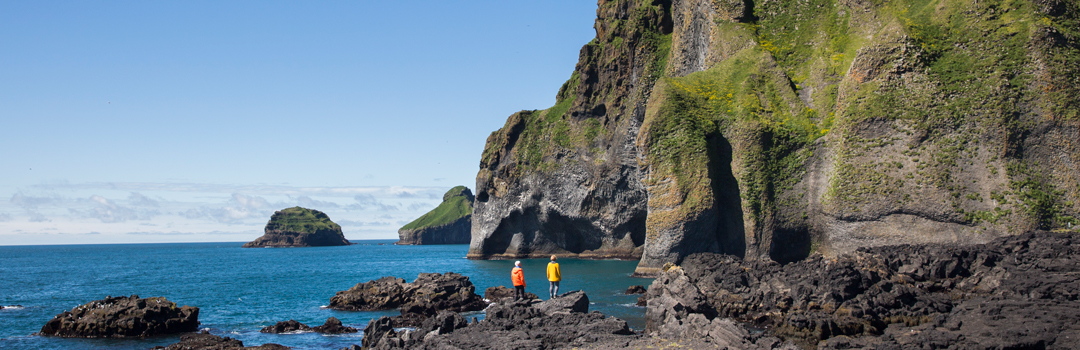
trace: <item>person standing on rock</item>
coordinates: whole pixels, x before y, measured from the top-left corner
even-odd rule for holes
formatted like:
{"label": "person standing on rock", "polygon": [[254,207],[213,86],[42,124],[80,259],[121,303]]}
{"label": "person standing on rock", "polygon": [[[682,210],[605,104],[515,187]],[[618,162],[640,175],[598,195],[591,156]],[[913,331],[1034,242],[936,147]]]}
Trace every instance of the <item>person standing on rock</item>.
{"label": "person standing on rock", "polygon": [[514,290],[514,301],[525,299],[525,285],[523,270],[521,267],[521,262],[516,260],[515,266],[512,270],[511,275],[515,291]]}
{"label": "person standing on rock", "polygon": [[558,295],[559,287],[561,279],[561,273],[557,259],[556,255],[552,255],[549,263],[547,267],[547,277],[549,281],[549,294],[551,299],[553,299]]}

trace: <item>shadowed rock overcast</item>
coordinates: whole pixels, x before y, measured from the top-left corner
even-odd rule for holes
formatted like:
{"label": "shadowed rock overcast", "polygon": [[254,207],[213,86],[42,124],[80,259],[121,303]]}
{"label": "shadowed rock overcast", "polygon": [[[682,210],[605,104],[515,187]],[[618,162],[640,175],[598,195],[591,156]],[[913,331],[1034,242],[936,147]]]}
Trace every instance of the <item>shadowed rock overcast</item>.
{"label": "shadowed rock overcast", "polygon": [[0,3],[0,111],[6,132],[0,145],[0,244],[208,241],[247,241],[256,238],[272,211],[297,205],[325,211],[341,224],[348,239],[397,238],[396,229],[437,206],[443,192],[459,184],[472,187],[485,138],[516,110],[552,106],[559,86],[569,77],[581,46],[594,37],[595,2],[563,1],[526,4],[479,1],[464,3],[329,2],[320,4],[187,2],[182,4],[125,2],[91,4],[71,2]]}

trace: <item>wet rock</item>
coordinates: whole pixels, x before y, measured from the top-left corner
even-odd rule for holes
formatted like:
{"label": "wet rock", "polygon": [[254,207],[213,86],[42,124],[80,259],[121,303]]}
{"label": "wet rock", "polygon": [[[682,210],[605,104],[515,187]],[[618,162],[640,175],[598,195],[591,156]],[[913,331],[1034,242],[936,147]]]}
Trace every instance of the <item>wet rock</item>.
{"label": "wet rock", "polygon": [[49,336],[94,338],[103,337],[145,337],[157,335],[182,333],[196,331],[199,324],[198,318],[199,308],[187,306],[180,307],[162,297],[140,299],[136,294],[129,297],[110,297],[81,305],[57,315],[42,327],[39,334]]}
{"label": "wet rock", "polygon": [[340,320],[334,317],[329,317],[323,325],[310,328],[315,332],[323,334],[333,334],[356,333],[359,331],[353,327],[344,326]]}
{"label": "wet rock", "polygon": [[539,303],[533,306],[545,314],[550,315],[561,313],[587,313],[589,309],[589,300],[586,294],[581,290],[565,293],[554,298]]}
{"label": "wet rock", "polygon": [[344,236],[340,226],[332,221],[326,214],[321,211],[299,207],[293,207],[274,212],[264,229],[264,235],[251,242],[246,243],[241,247],[248,248],[273,247],[303,247],[326,246],[339,246],[352,244]]}
{"label": "wet rock", "polygon": [[290,320],[286,321],[279,322],[272,326],[268,326],[261,329],[260,332],[265,333],[272,333],[276,334],[300,331],[310,331],[311,327],[294,320]]}
{"label": "wet rock", "polygon": [[636,285],[628,287],[624,294],[629,295],[640,294],[644,294],[648,291],[647,290],[644,286],[638,285]]}
{"label": "wet rock", "polygon": [[226,337],[215,336],[204,331],[200,333],[185,334],[181,336],[181,341],[164,347],[160,346],[154,347],[155,350],[255,350],[286,350],[291,348],[277,344],[269,343],[260,346],[244,347],[242,341]]}
{"label": "wet rock", "polygon": [[[513,300],[514,296],[514,289],[503,286],[488,287],[484,293],[484,299],[487,299],[489,302],[496,303],[508,300]],[[540,299],[535,293],[526,292],[525,295],[526,299]]]}
{"label": "wet rock", "polygon": [[695,336],[722,340],[730,329],[716,321],[729,318],[765,329],[765,334],[793,341],[803,347],[827,349],[892,348],[1069,348],[1080,327],[1074,320],[1080,317],[1080,236],[1067,233],[1038,232],[998,239],[990,243],[970,246],[946,245],[905,245],[868,248],[834,258],[813,257],[785,265],[760,261],[748,261],[729,256],[707,253],[690,255],[681,266],[666,270],[648,290],[647,331],[664,336]]}

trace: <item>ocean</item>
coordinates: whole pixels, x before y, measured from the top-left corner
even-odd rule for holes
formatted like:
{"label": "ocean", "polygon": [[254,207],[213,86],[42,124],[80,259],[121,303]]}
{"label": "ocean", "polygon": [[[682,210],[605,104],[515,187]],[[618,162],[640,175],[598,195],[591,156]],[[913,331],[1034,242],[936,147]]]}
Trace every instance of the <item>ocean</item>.
{"label": "ocean", "polygon": [[[350,246],[299,248],[240,248],[242,242],[204,243],[25,246],[0,246],[0,306],[0,349],[146,349],[179,341],[179,335],[136,339],[73,339],[32,335],[54,316],[81,304],[111,296],[165,297],[174,303],[199,307],[201,327],[216,335],[239,339],[247,346],[275,343],[299,349],[337,349],[361,342],[362,333],[342,335],[298,334],[262,334],[259,330],[280,321],[294,319],[310,326],[322,325],[329,316],[337,317],[345,324],[362,330],[371,319],[386,315],[397,315],[399,311],[359,312],[336,311],[324,308],[335,293],[360,283],[386,276],[395,276],[410,282],[423,272],[456,272],[469,277],[481,296],[487,287],[509,285],[513,260],[478,261],[465,259],[468,245],[395,246],[392,240],[366,240]],[[637,331],[644,327],[644,308],[634,306],[637,297],[622,294],[630,285],[649,285],[652,279],[630,278],[637,261],[559,259],[563,277],[560,292],[584,290],[591,300],[590,309],[624,319]],[[522,259],[528,290],[547,300],[546,259]],[[465,317],[484,316],[479,312]]]}

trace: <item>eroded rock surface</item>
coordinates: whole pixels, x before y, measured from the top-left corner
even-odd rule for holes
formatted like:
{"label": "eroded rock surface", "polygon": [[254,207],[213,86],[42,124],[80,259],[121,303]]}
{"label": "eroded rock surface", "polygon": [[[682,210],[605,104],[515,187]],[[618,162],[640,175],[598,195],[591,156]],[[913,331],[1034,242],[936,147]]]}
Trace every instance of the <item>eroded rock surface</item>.
{"label": "eroded rock surface", "polygon": [[[489,302],[496,303],[509,300],[513,300],[514,296],[514,289],[503,286],[488,287],[484,293],[484,299],[487,299]],[[525,299],[539,299],[539,297],[533,293],[529,292],[525,292]]]}
{"label": "eroded rock surface", "polygon": [[905,245],[868,248],[834,258],[813,257],[785,265],[767,262],[741,260],[731,256],[708,253],[690,255],[681,266],[668,269],[651,286],[648,293],[647,330],[656,334],[675,337],[698,336],[708,340],[729,339],[729,318],[765,329],[768,335],[790,340],[807,348],[839,349],[900,348],[1058,349],[1075,348],[1075,340],[1080,334],[1080,291],[1080,236],[1068,233],[1039,232],[1002,238],[986,244],[968,246],[948,245]]}
{"label": "eroded rock surface", "polygon": [[[595,312],[587,313],[574,311],[546,313],[540,306],[541,302],[531,301],[509,301],[493,305],[487,309],[485,320],[469,323],[459,314],[452,312],[442,312],[426,321],[414,331],[394,332],[392,321],[387,317],[371,321],[365,331],[363,342],[364,348],[377,349],[407,348],[412,349],[547,349],[579,347],[591,344],[602,344],[615,347],[624,347],[637,338],[624,321]],[[587,311],[587,297],[581,292],[575,292],[582,295],[566,299],[575,304],[580,300],[586,300],[584,306]]]}
{"label": "eroded rock surface", "polygon": [[448,271],[446,274],[432,273],[421,273],[414,282],[408,283],[403,279],[392,277],[384,277],[380,279],[358,284],[346,291],[339,291],[330,301],[329,308],[338,310],[363,311],[384,310],[397,308],[401,310],[401,316],[395,318],[396,327],[415,326],[428,317],[436,315],[440,310],[462,312],[483,310],[488,304],[475,292],[475,288],[468,277]]}
{"label": "eroded rock surface", "polygon": [[197,331],[199,308],[190,306],[179,307],[174,303],[162,297],[155,297],[142,299],[135,295],[128,297],[110,297],[81,305],[57,315],[42,327],[39,334],[49,336],[94,338],[105,337],[141,337]]}

